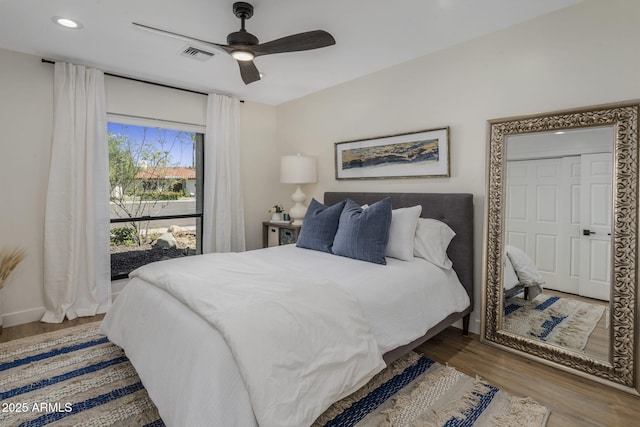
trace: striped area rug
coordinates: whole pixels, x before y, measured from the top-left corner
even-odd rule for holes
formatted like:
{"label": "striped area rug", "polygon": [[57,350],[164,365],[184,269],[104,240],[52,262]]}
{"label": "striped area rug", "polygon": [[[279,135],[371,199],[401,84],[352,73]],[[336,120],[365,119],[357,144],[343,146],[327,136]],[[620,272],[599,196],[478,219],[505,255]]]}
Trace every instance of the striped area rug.
{"label": "striped area rug", "polygon": [[[97,322],[0,344],[0,426],[164,426],[157,410],[149,398],[135,371],[121,349],[111,343],[98,332]],[[360,390],[333,405],[316,422],[314,426],[526,426],[537,427],[545,425],[549,414],[548,409],[528,399],[514,397],[479,379],[473,378],[411,352],[382,371]]]}
{"label": "striped area rug", "polygon": [[99,321],[62,330],[0,344],[0,426],[41,426],[45,425],[62,426],[164,426],[157,410],[149,398],[135,370],[119,347],[114,345],[98,332]]}
{"label": "striped area rug", "polygon": [[576,351],[584,351],[590,337],[606,310],[605,306],[587,303],[570,298],[564,298],[547,294],[541,294],[531,301],[525,300],[521,292],[505,300],[504,309],[504,329],[519,335],[536,339],[543,342],[560,346]]}
{"label": "striped area rug", "polygon": [[428,426],[465,427],[469,426],[496,427],[544,427],[551,411],[529,398],[522,398],[511,395],[478,378],[472,378],[450,367],[441,365],[428,358],[412,352],[395,362],[377,375],[365,386],[350,396],[334,404],[317,420],[313,427],[324,426],[353,426],[362,427],[385,426],[402,427]]}

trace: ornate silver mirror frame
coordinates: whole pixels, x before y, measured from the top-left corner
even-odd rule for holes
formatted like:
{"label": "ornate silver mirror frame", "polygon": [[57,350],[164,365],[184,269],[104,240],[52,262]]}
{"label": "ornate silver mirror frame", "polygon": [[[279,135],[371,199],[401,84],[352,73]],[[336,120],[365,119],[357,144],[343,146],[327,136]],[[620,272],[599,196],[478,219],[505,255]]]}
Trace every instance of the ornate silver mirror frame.
{"label": "ornate silver mirror frame", "polygon": [[[487,193],[485,212],[486,219],[484,282],[483,308],[484,312],[481,335],[483,341],[530,355],[547,362],[594,376],[633,392],[637,391],[638,383],[637,350],[638,342],[637,284],[638,221],[638,125],[639,103],[627,103],[515,118],[490,120],[490,141],[488,152]],[[502,261],[504,252],[506,145],[507,136],[513,135],[602,126],[613,126],[614,132],[613,164],[612,275],[612,292],[610,304],[610,356],[608,361],[594,359],[586,355],[520,336],[502,329],[503,297],[502,289],[503,277]]]}

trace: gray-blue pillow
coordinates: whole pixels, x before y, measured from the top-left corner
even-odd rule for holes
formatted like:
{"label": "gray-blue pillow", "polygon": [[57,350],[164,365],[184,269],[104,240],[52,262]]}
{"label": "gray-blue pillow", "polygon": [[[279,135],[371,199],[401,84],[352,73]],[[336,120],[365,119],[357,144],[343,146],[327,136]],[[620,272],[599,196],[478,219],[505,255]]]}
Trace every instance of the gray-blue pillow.
{"label": "gray-blue pillow", "polygon": [[341,213],[338,228],[334,240],[332,250],[334,254],[370,262],[380,264],[386,264],[385,254],[388,241],[392,212],[391,198],[389,197],[375,203],[364,209],[352,200],[348,199]]}
{"label": "gray-blue pillow", "polygon": [[338,226],[340,215],[345,205],[345,201],[340,202],[329,207],[321,203],[313,198],[307,209],[296,245],[298,247],[332,253],[332,247]]}

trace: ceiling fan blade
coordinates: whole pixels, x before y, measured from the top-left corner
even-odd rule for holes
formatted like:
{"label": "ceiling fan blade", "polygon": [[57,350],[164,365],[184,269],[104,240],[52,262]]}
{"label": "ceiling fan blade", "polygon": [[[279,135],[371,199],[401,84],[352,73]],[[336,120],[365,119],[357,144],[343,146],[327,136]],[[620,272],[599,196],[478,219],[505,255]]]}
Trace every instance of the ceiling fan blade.
{"label": "ceiling fan blade", "polygon": [[285,37],[251,47],[256,57],[257,56],[289,52],[304,51],[334,45],[336,42],[332,35],[325,31],[321,30],[315,30]]}
{"label": "ceiling fan blade", "polygon": [[132,22],[133,25],[146,31],[161,35],[166,36],[189,42],[196,42],[205,44],[211,46],[213,46],[226,52],[229,53],[233,50],[230,46],[211,42],[204,40],[181,34],[157,28],[134,22]]}
{"label": "ceiling fan blade", "polygon": [[255,65],[253,61],[237,61],[239,65],[242,79],[246,85],[261,79],[260,73]]}

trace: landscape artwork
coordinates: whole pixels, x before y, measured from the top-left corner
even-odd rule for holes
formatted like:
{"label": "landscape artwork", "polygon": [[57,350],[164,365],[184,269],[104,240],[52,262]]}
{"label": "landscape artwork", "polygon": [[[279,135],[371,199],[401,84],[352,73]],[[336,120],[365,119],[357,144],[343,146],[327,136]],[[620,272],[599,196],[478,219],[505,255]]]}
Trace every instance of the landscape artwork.
{"label": "landscape artwork", "polygon": [[448,165],[448,128],[378,138],[370,140],[362,140],[336,143],[336,179],[398,178],[449,176]]}
{"label": "landscape artwork", "polygon": [[369,167],[388,164],[408,164],[429,161],[439,161],[439,142],[436,138],[435,140],[426,140],[411,142],[385,145],[374,147],[359,148],[342,151],[342,168],[347,169],[358,167]]}

